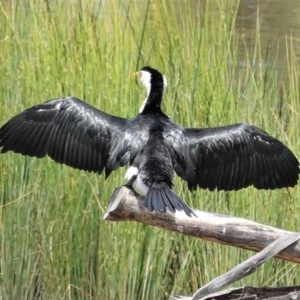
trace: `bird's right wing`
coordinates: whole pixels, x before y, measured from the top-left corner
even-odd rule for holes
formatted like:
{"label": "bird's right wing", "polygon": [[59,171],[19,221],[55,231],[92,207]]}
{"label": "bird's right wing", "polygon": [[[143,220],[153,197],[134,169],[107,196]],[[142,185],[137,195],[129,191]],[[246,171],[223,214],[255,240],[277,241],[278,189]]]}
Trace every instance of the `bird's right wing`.
{"label": "bird's right wing", "polygon": [[124,139],[126,134],[127,120],[110,115],[103,112],[74,97],[68,97],[50,100],[42,104],[34,106],[28,109],[14,117],[1,127],[0,132],[0,144],[2,154],[10,150],[25,155],[39,157],[43,157],[47,155],[57,162],[62,163],[79,169],[101,173],[105,167],[107,175],[113,170],[126,164],[129,159],[129,152],[128,143],[124,143]]}

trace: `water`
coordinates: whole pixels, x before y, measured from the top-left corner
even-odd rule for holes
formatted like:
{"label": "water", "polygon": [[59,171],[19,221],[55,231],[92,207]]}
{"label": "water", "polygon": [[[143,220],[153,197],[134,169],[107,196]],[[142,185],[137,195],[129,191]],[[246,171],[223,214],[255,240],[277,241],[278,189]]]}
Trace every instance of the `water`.
{"label": "water", "polygon": [[285,1],[279,0],[241,0],[239,5],[236,22],[236,30],[240,40],[238,54],[239,52],[239,65],[243,67],[247,53],[250,54],[255,52],[255,41],[259,33],[260,39],[260,45],[263,55],[262,63],[267,66],[272,65],[284,79],[286,70],[288,49],[293,51],[298,62],[300,58],[300,0],[289,0]]}

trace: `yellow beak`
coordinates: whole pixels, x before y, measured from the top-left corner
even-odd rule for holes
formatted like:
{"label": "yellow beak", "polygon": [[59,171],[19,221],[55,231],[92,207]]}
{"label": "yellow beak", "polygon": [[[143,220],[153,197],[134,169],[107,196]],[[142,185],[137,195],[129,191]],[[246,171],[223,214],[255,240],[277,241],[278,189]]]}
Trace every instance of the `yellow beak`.
{"label": "yellow beak", "polygon": [[141,77],[142,73],[139,71],[135,72],[134,72],[133,76],[134,75],[137,77]]}

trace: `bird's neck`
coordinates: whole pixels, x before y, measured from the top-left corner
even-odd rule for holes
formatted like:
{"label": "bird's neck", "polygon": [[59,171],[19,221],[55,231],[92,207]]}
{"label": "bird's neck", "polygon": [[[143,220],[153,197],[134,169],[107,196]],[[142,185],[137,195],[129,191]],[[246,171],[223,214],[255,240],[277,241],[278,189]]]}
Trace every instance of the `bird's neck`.
{"label": "bird's neck", "polygon": [[161,108],[162,99],[163,95],[163,89],[159,87],[158,88],[152,87],[151,89],[147,90],[147,95],[145,100],[139,111],[141,114],[152,113],[162,113]]}

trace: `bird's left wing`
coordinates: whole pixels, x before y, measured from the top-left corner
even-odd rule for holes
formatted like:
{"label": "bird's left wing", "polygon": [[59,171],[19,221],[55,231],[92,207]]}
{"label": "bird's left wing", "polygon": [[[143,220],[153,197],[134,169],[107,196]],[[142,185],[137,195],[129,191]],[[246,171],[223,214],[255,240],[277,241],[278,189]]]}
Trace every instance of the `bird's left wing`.
{"label": "bird's left wing", "polygon": [[127,120],[110,115],[103,112],[74,97],[67,97],[50,100],[42,104],[34,106],[28,109],[14,117],[1,127],[0,132],[0,146],[2,154],[10,150],[25,155],[39,157],[43,157],[47,155],[57,162],[66,164],[79,169],[101,173],[105,167],[107,175],[113,170],[127,163],[129,159],[129,151],[128,146],[124,146],[124,139],[126,134]]}
{"label": "bird's left wing", "polygon": [[187,148],[185,154],[185,160],[186,166],[185,170],[177,168],[176,173],[188,182],[189,189],[194,189],[198,186],[202,188],[225,190],[235,190],[252,185],[259,189],[272,189],[293,186],[297,183],[299,175],[299,162],[292,152],[278,140],[272,137],[264,131],[256,127],[243,124],[236,124],[228,126],[212,128],[197,129],[189,128],[184,129],[185,141]]}

